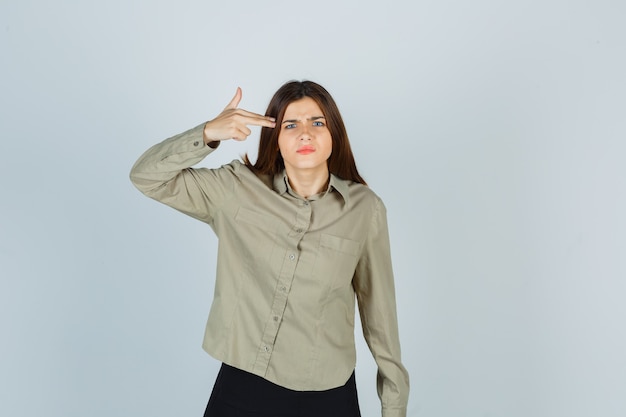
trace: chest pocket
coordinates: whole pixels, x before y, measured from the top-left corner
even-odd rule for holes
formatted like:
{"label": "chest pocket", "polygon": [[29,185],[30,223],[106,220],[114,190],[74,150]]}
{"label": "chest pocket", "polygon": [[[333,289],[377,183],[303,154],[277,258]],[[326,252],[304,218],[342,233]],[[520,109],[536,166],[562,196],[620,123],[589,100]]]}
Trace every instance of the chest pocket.
{"label": "chest pocket", "polygon": [[316,275],[321,279],[325,279],[330,284],[331,288],[339,288],[347,285],[351,285],[352,278],[357,264],[360,247],[359,243],[356,241],[328,234],[322,234],[320,238],[320,243],[318,256],[316,266]]}

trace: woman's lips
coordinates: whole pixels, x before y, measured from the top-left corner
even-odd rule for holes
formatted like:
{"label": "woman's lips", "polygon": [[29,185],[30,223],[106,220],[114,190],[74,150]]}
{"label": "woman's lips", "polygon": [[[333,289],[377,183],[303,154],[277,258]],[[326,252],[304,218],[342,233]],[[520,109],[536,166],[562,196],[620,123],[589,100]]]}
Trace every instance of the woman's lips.
{"label": "woman's lips", "polygon": [[315,149],[311,146],[302,146],[296,151],[297,153],[305,155],[315,152]]}

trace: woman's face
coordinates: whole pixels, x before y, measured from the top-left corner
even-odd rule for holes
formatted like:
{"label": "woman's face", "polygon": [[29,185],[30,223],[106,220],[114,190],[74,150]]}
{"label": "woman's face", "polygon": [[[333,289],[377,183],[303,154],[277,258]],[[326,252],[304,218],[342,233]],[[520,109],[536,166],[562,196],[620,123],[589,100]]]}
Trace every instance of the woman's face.
{"label": "woman's face", "polygon": [[299,171],[316,174],[318,172],[322,175],[328,175],[327,161],[332,151],[332,138],[322,111],[315,101],[308,96],[289,104],[285,111],[278,138],[278,145],[288,174]]}

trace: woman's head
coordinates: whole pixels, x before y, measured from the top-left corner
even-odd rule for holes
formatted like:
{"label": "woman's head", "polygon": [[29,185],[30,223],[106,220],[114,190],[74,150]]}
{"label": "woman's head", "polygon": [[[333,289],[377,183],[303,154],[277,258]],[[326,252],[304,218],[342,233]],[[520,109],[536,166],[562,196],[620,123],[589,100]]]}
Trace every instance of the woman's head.
{"label": "woman's head", "polygon": [[250,163],[246,155],[244,159],[246,165],[259,174],[273,175],[281,172],[284,168],[284,161],[280,153],[278,145],[278,138],[282,128],[284,130],[283,121],[285,111],[290,104],[303,98],[308,97],[315,101],[323,113],[329,131],[332,139],[332,151],[328,160],[328,166],[329,172],[343,179],[350,180],[364,184],[365,182],[358,173],[344,124],[337,106],[330,94],[320,85],[311,81],[292,81],[282,85],[272,98],[264,115],[276,118],[276,128],[262,128],[260,138],[258,157],[255,164]]}

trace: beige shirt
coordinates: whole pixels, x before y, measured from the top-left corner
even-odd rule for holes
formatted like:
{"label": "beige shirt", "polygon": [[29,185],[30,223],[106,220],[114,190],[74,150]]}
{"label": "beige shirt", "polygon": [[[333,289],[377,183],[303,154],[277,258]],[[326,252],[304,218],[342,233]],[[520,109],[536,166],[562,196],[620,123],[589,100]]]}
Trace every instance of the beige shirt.
{"label": "beige shirt", "polygon": [[218,237],[219,243],[215,291],[202,347],[216,359],[293,390],[324,390],[343,385],[354,370],[356,362],[354,337],[355,295],[357,299],[365,337],[379,369],[377,387],[385,417],[405,417],[409,387],[408,374],[401,361],[396,313],[395,294],[385,207],[380,199],[366,186],[331,175],[328,190],[305,200],[290,189],[285,173],[272,178],[257,176],[238,160],[216,169],[190,168],[215,150],[203,143],[203,124],[154,146],[144,153],[132,168],[131,179],[135,186],[146,195],[210,225]]}

